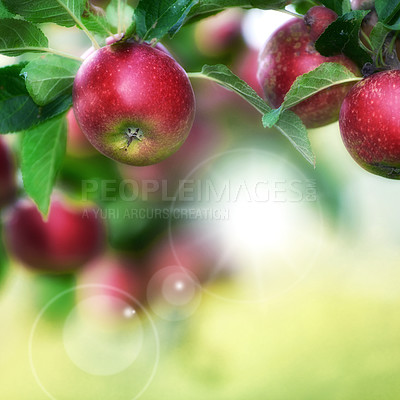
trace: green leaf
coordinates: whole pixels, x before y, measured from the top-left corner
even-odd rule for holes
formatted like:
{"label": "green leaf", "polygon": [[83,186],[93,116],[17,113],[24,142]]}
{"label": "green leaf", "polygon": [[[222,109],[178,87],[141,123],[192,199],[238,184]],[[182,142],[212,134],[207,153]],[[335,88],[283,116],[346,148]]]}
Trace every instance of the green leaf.
{"label": "green leaf", "polygon": [[265,114],[264,115],[262,119],[263,125],[265,127],[271,128],[278,122],[281,115],[282,109],[280,106],[279,108],[275,109],[273,109]]}
{"label": "green leaf", "polygon": [[400,10],[400,0],[376,0],[375,2],[375,6],[379,19],[379,21],[389,24],[391,21]]}
{"label": "green leaf", "polygon": [[239,7],[247,9],[253,8],[266,9],[280,9],[285,7],[289,2],[285,0],[199,0],[197,4],[190,11],[188,15],[187,20],[192,22],[204,18],[222,11],[227,8],[234,7]]}
{"label": "green leaf", "polygon": [[37,105],[30,96],[26,88],[24,79],[20,75],[22,70],[27,64],[27,62],[5,67],[0,69],[0,133],[7,133],[18,132],[39,124],[64,112],[70,108],[72,104],[72,95],[64,95],[59,97],[50,103],[43,107]]}
{"label": "green leaf", "polygon": [[[277,110],[280,110],[279,113],[296,105],[319,92],[320,92],[334,86],[358,81],[362,79],[356,76],[343,65],[336,63],[323,63],[320,66],[313,70],[296,78],[290,89],[285,96],[283,103]],[[267,122],[270,118],[272,122],[276,117],[276,110],[273,110],[273,116],[269,117],[264,116]]]}
{"label": "green leaf", "polygon": [[[224,65],[214,65],[216,66],[205,65],[200,73],[192,73],[188,76],[195,78],[207,78],[236,93],[247,101],[263,115],[268,113],[272,110],[254,90],[245,82],[235,75]],[[300,118],[290,111],[284,111],[280,117],[279,121],[275,126],[294,146],[312,165],[315,165],[315,157],[312,152],[311,145],[308,138],[307,131]]]}
{"label": "green leaf", "polygon": [[359,33],[362,21],[369,11],[363,11],[359,10],[347,13],[341,16],[335,21],[329,25],[316,42],[316,49],[324,56],[330,56],[342,53],[344,54],[357,63],[360,68],[366,63],[372,61],[370,55],[364,49],[360,47]]}
{"label": "green leaf", "polygon": [[20,73],[25,77],[26,87],[30,95],[37,104],[43,106],[53,101],[59,96],[67,94],[72,94],[72,88],[75,76],[81,64],[79,61],[68,59],[55,55],[47,55],[29,62],[27,66]]}
{"label": "green leaf", "polygon": [[6,8],[2,2],[2,0],[0,0],[0,19],[8,18],[12,18],[14,15]]}
{"label": "green leaf", "polygon": [[109,4],[106,9],[106,18],[109,24],[117,30],[120,22],[121,27],[127,27],[131,25],[134,13],[134,9],[130,6],[119,0],[112,0]]}
{"label": "green leaf", "polygon": [[283,112],[278,122],[275,126],[292,144],[302,155],[309,163],[315,167],[316,163],[316,158],[312,150],[310,141],[309,141],[307,129],[306,128],[299,117],[294,113],[288,110]]}
{"label": "green leaf", "polygon": [[204,65],[201,72],[202,73],[190,74],[190,76],[197,77],[205,77],[216,82],[227,89],[236,93],[247,101],[262,114],[268,113],[271,109],[259,95],[245,82],[232,73],[226,65],[219,64],[217,65]]}
{"label": "green leaf", "polygon": [[351,5],[350,0],[320,0],[321,3],[326,7],[331,9],[336,12],[339,16],[349,12],[351,11]]}
{"label": "green leaf", "polygon": [[43,49],[48,47],[48,41],[46,37],[39,28],[27,21],[16,19],[2,19],[0,25],[0,54],[13,57],[18,56],[26,52],[41,52]]}
{"label": "green leaf", "polygon": [[184,19],[190,10],[199,0],[140,0],[135,12],[136,26],[136,32],[141,39],[148,41],[155,39],[159,40],[166,35],[169,31],[177,32],[184,21]]}
{"label": "green leaf", "polygon": [[308,10],[314,6],[315,6],[315,3],[311,1],[306,0],[302,1],[301,0],[293,3],[296,13],[301,14],[303,15],[307,13]]}
{"label": "green leaf", "polygon": [[32,1],[22,0],[2,0],[5,6],[12,12],[20,15],[29,21],[36,23],[45,23],[52,22],[62,26],[71,27],[75,25],[80,18],[84,11],[87,0],[36,0]]}
{"label": "green leaf", "polygon": [[47,215],[50,203],[50,198],[57,175],[61,167],[66,148],[67,132],[67,125],[65,115],[51,120],[39,126],[24,132],[22,140],[21,163],[21,168],[24,186],[27,193],[34,201],[43,215]]}
{"label": "green leaf", "polygon": [[384,44],[389,33],[390,33],[390,29],[386,27],[383,23],[379,22],[373,28],[369,37],[370,43],[371,41],[372,48],[376,54],[381,49]]}
{"label": "green leaf", "polygon": [[112,28],[108,21],[106,17],[101,15],[96,15],[90,12],[91,13],[86,13],[82,16],[81,21],[84,26],[91,32],[98,37],[102,39],[104,44],[106,38],[112,35]]}

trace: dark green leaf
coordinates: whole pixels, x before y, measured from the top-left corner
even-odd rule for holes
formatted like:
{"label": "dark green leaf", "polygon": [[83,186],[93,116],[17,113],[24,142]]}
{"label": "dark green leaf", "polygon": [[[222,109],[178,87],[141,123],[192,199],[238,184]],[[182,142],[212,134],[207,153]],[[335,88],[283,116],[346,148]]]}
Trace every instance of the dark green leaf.
{"label": "dark green leaf", "polygon": [[59,97],[52,102],[43,107],[39,107],[30,96],[26,88],[24,79],[20,76],[22,69],[28,64],[25,62],[0,69],[0,133],[7,133],[18,132],[39,124],[66,111],[72,104],[72,95],[64,95]]}
{"label": "dark green leaf", "polygon": [[48,121],[36,127],[24,132],[22,141],[21,162],[21,168],[25,190],[30,197],[34,200],[42,214],[47,215],[50,203],[50,198],[57,175],[61,167],[66,148],[67,132],[66,117],[62,116]]}
{"label": "dark green leaf", "polygon": [[350,0],[320,0],[321,3],[328,8],[332,9],[334,11],[339,15],[342,15],[351,11],[351,5]]}
{"label": "dark green leaf", "polygon": [[227,8],[234,7],[239,7],[247,9],[253,8],[268,9],[278,9],[283,8],[289,3],[285,0],[200,0],[190,11],[187,18],[187,22],[189,20],[192,22],[204,18],[222,11]]}
{"label": "dark green leaf", "polygon": [[16,19],[2,19],[0,25],[0,54],[3,54],[7,56],[18,56],[26,52],[39,52],[48,47],[48,41],[46,37],[39,28],[27,21]]}
{"label": "dark green leaf", "polygon": [[2,0],[5,6],[14,13],[22,16],[27,20],[36,23],[41,23],[52,22],[62,26],[71,27],[75,25],[83,13],[87,0],[36,0],[32,1],[22,0]]}
{"label": "dark green leaf", "polygon": [[[247,101],[263,115],[268,113],[272,110],[254,90],[250,86],[235,75],[224,65],[217,65],[213,66],[205,65],[200,73],[190,74],[191,77],[205,77],[216,82],[222,86],[236,93]],[[287,137],[297,150],[313,165],[315,165],[315,160],[307,134],[307,130],[298,116],[289,111],[282,112],[279,122],[274,126],[286,137]]]}
{"label": "dark green leaf", "polygon": [[136,32],[140,38],[147,41],[151,41],[153,39],[160,39],[172,30],[175,32],[180,28],[184,18],[190,10],[199,0],[141,0],[135,10],[136,28]]}
{"label": "dark green leaf", "polygon": [[316,48],[323,56],[330,56],[343,53],[355,62],[361,67],[366,63],[372,61],[370,56],[364,49],[360,47],[359,32],[363,18],[368,14],[368,11],[362,11],[352,11],[341,16],[335,21],[329,25],[316,42]]}
{"label": "dark green leaf", "polygon": [[376,0],[375,3],[375,7],[380,21],[384,22],[389,24],[391,21],[400,10],[400,0]]}
{"label": "dark green leaf", "polygon": [[0,17],[1,19],[6,18],[12,18],[14,15],[6,8],[2,2],[2,0],[0,0]]}
{"label": "dark green leaf", "polygon": [[387,28],[389,31],[392,30],[399,31],[400,29],[400,14],[399,16],[395,18],[391,24],[383,24],[383,26]]}
{"label": "dark green leaf", "polygon": [[33,60],[20,72],[25,78],[27,89],[30,95],[37,104],[43,106],[53,101],[59,96],[67,94],[72,94],[72,88],[75,76],[81,64],[79,61],[68,59],[55,55],[50,54]]}

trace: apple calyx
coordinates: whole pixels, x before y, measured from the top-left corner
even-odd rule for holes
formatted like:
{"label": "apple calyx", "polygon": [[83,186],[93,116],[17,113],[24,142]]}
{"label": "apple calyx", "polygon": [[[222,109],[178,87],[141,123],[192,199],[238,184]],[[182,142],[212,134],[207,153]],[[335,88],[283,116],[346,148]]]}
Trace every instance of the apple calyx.
{"label": "apple calyx", "polygon": [[124,133],[125,137],[127,138],[127,142],[126,146],[122,147],[121,148],[121,149],[125,149],[126,152],[129,146],[130,146],[134,139],[141,141],[143,140],[144,135],[143,131],[139,128],[132,127],[128,127]]}

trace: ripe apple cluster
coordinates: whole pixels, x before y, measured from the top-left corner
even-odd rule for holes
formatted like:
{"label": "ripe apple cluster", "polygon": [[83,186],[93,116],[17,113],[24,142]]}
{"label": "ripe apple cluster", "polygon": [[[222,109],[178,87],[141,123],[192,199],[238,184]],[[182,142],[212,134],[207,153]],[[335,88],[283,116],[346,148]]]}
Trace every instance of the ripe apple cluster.
{"label": "ripe apple cluster", "polygon": [[[400,106],[400,70],[390,70],[373,74],[352,87],[348,85],[338,85],[320,92],[314,95],[292,108],[308,128],[317,128],[338,120],[343,141],[347,149],[356,162],[369,172],[391,179],[400,179],[400,125],[397,113]],[[291,20],[277,30],[267,42],[259,57],[258,79],[263,89],[266,100],[274,109],[280,106],[286,94],[297,77],[314,69],[325,62],[335,62],[344,65],[355,74],[359,73],[357,66],[349,59],[343,55],[324,57],[315,50],[314,43],[325,30],[338,17],[333,11],[322,6],[315,6],[308,11],[304,18]],[[352,1],[353,9],[369,9],[374,6],[372,1]],[[362,26],[368,36],[372,29],[373,19],[369,18]]]}

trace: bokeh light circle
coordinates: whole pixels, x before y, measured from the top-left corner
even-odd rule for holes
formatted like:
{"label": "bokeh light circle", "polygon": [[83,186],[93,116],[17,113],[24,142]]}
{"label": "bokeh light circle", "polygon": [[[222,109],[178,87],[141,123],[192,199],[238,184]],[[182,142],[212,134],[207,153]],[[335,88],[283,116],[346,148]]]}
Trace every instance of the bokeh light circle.
{"label": "bokeh light circle", "polygon": [[[317,182],[306,175],[293,163],[277,154],[254,148],[238,148],[211,156],[195,167],[182,182],[171,204],[169,231],[170,246],[177,263],[186,272],[184,263],[180,257],[176,239],[177,233],[175,218],[181,218],[180,226],[184,225],[194,232],[193,243],[202,245],[204,254],[212,247],[219,246],[219,251],[214,259],[212,276],[201,287],[204,292],[223,300],[242,303],[260,302],[276,298],[289,291],[305,278],[315,263],[323,241],[324,229],[324,221],[318,194]],[[229,296],[221,293],[218,285],[214,290],[213,282],[218,280],[221,275],[234,281],[234,288]]]}
{"label": "bokeh light circle", "polygon": [[[113,383],[119,378],[118,374],[128,374],[129,380],[123,375],[121,375],[123,382],[135,381],[132,385],[132,392],[125,399],[130,400],[136,400],[140,398],[150,385],[157,371],[160,355],[160,346],[159,337],[155,324],[148,311],[135,299],[129,294],[111,286],[91,284],[75,286],[64,291],[51,299],[40,311],[35,320],[30,333],[29,342],[29,359],[32,372],[37,383],[49,399],[58,400],[63,396],[55,394],[58,387],[57,380],[62,379],[57,373],[63,374],[54,368],[54,359],[44,360],[42,353],[35,359],[34,344],[35,338],[41,329],[48,329],[45,319],[46,313],[59,301],[65,296],[75,291],[97,288],[106,289],[111,294],[113,290],[118,294],[118,298],[113,299],[113,305],[118,305],[122,315],[118,316],[119,324],[113,326],[108,318],[102,319],[96,315],[92,320],[85,311],[93,306],[106,305],[108,299],[101,295],[88,297],[80,301],[70,310],[57,334],[61,338],[54,349],[52,357],[56,358],[62,356],[69,361],[69,372],[73,371],[75,377],[93,381],[93,387],[97,384],[106,384],[108,378]],[[100,395],[107,399],[112,395],[112,391],[104,392]],[[52,371],[50,379],[48,374],[38,371],[46,369]],[[151,357],[143,350],[151,348]],[[79,383],[75,383],[79,392]],[[126,298],[126,303],[121,298],[122,296]],[[136,381],[132,377],[137,377]],[[76,397],[79,397],[78,391]]]}
{"label": "bokeh light circle", "polygon": [[156,315],[165,320],[172,321],[178,321],[186,319],[193,315],[201,303],[201,292],[199,289],[199,283],[196,277],[188,271],[184,271],[180,266],[169,266],[161,269],[154,273],[149,282],[147,288],[147,300],[151,309]]}

